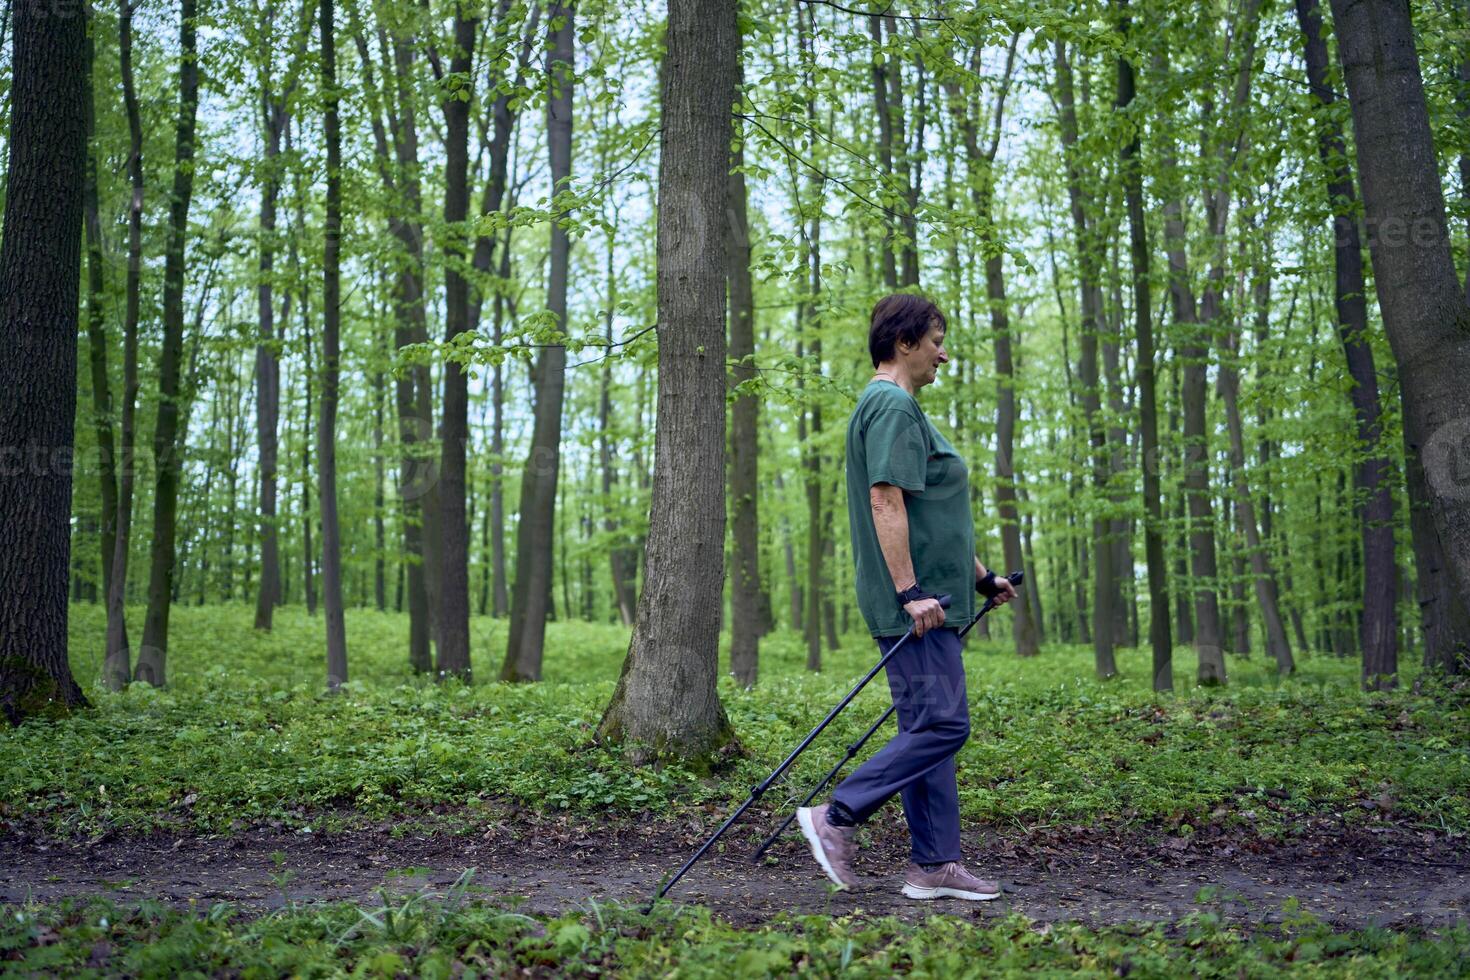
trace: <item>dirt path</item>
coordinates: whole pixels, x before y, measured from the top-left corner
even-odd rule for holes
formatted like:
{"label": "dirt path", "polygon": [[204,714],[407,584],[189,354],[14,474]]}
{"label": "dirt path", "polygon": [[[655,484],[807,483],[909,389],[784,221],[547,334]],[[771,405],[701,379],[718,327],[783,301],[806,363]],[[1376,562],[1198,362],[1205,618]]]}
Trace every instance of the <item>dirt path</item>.
{"label": "dirt path", "polygon": [[[1279,920],[1283,902],[1295,896],[1304,910],[1335,926],[1444,926],[1470,916],[1470,845],[1393,827],[1304,836],[1289,844],[1268,846],[1249,838],[1180,839],[1139,834],[1126,838],[1074,828],[1015,837],[970,830],[965,842],[972,870],[1002,879],[1004,897],[990,903],[910,902],[897,893],[907,853],[901,824],[870,825],[857,869],[869,877],[870,885],[854,893],[830,893],[798,836],[787,837],[761,866],[746,859],[762,828],[742,828],[721,854],[705,859],[678,885],[670,897],[707,906],[717,915],[740,926],[763,922],[782,912],[893,915],[912,919],[939,912],[985,918],[1017,911],[1039,921],[1174,921],[1205,907],[1236,922],[1261,923]],[[104,895],[125,904],[149,897],[178,905],[230,902],[252,912],[279,907],[287,901],[349,900],[377,905],[381,887],[394,894],[446,890],[466,868],[476,868],[472,881],[489,896],[525,896],[525,910],[552,914],[599,900],[643,901],[665,874],[677,868],[709,830],[703,826],[629,822],[582,827],[567,819],[495,824],[472,834],[393,837],[386,827],[332,836],[259,829],[228,837],[116,837],[96,843],[48,840],[0,830],[0,902],[49,901],[73,895]],[[1195,897],[1212,885],[1216,895],[1204,907]]]}

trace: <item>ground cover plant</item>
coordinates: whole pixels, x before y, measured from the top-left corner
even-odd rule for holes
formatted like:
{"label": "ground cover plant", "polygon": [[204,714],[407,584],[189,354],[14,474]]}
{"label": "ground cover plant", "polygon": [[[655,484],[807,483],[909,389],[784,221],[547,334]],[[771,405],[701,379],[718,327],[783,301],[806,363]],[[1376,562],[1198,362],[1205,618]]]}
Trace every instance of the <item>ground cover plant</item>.
{"label": "ground cover plant", "polygon": [[[339,697],[320,693],[316,620],[287,608],[273,634],[252,632],[247,607],[178,609],[174,682],[163,691],[138,683],[118,695],[93,690],[95,709],[55,723],[0,731],[0,815],[64,835],[165,827],[213,832],[269,820],[289,826],[460,809],[472,824],[476,807],[664,817],[738,802],[871,663],[871,644],[853,635],[819,675],[804,671],[797,637],[778,635],[767,639],[761,684],[747,692],[725,677],[720,690],[744,749],[707,774],[672,765],[657,769],[627,767],[616,749],[593,745],[593,730],[613,685],[628,635],[621,627],[579,623],[551,624],[546,682],[534,685],[436,683],[414,677],[400,656],[406,617],[358,610],[349,615],[363,667]],[[1470,830],[1470,691],[1412,674],[1398,691],[1365,694],[1356,687],[1356,664],[1331,657],[1306,657],[1297,676],[1281,681],[1261,658],[1234,660],[1232,687],[1159,696],[1148,689],[1146,653],[1123,651],[1120,678],[1098,682],[1085,649],[1060,647],[1026,661],[977,640],[966,653],[973,735],[959,756],[962,809],[966,820],[1014,828],[1106,822],[1165,828],[1185,835],[1211,823],[1240,826],[1257,835],[1278,836],[1312,816],[1331,816],[1347,824],[1392,819],[1441,834]],[[802,759],[775,805],[826,769],[887,704],[878,680]],[[95,609],[80,607],[72,621],[77,675],[95,677],[102,620]],[[505,624],[481,618],[475,628],[489,635]]]}
{"label": "ground cover plant", "polygon": [[1060,974],[1100,977],[1258,977],[1279,975],[1352,978],[1462,975],[1470,958],[1470,930],[1461,925],[1432,938],[1377,928],[1339,932],[1288,905],[1283,923],[1271,929],[1245,931],[1223,923],[1206,902],[1177,924],[1098,928],[1076,924],[1038,926],[1017,915],[982,923],[938,915],[916,925],[885,919],[795,915],[754,930],[741,930],[719,923],[699,908],[662,906],[647,914],[636,908],[595,904],[558,917],[528,916],[509,904],[471,895],[466,882],[443,897],[388,898],[379,906],[332,905],[285,909],[264,917],[244,918],[225,905],[183,913],[152,904],[128,910],[101,900],[65,902],[52,907],[0,907],[0,967],[19,975],[61,972],[73,976],[173,977],[181,968],[208,974],[249,977],[350,975],[363,977],[598,976],[719,978],[803,975],[818,977],[1003,977]]}

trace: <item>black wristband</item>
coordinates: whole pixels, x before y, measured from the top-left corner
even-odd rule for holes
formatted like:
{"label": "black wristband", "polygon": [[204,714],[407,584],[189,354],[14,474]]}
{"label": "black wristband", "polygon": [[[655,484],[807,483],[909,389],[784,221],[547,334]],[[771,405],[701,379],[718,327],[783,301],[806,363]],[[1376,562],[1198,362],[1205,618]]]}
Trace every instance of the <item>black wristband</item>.
{"label": "black wristband", "polygon": [[1001,590],[997,582],[997,578],[996,573],[992,570],[988,570],[986,575],[976,581],[976,592],[987,598],[992,598],[1000,594]]}
{"label": "black wristband", "polygon": [[912,602],[928,598],[935,598],[934,594],[928,592],[924,590],[917,584],[905,590],[897,592],[896,596],[898,604],[901,608]]}

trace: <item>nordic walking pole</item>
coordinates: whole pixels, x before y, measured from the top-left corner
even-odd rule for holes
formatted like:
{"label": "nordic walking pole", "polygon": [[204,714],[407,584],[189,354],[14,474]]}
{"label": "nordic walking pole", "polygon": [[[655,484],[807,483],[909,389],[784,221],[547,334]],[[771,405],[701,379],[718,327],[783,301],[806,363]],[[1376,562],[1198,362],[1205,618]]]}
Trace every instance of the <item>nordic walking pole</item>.
{"label": "nordic walking pole", "polygon": [[[808,806],[816,797],[834,779],[837,774],[861,749],[868,739],[880,729],[896,711],[897,705],[892,703],[885,712],[857,741],[848,746],[844,756],[816,785],[798,805],[799,808]],[[794,809],[778,828],[764,840],[752,855],[751,863],[758,863],[768,849],[787,829],[796,817]],[[984,616],[995,606],[994,598],[988,598],[976,616],[959,632],[960,639]],[[1006,577],[1018,588],[1023,580],[1023,572],[1017,571]]]}
{"label": "nordic walking pole", "polygon": [[[768,777],[752,789],[750,795],[720,827],[684,864],[680,869],[659,888],[654,897],[654,901],[664,897],[671,888],[768,789],[793,763],[796,759],[827,726],[861,691],[866,685],[887,663],[914,633],[911,628],[889,649],[877,663],[802,741]],[[949,608],[951,596],[944,594],[936,596],[942,608]]]}

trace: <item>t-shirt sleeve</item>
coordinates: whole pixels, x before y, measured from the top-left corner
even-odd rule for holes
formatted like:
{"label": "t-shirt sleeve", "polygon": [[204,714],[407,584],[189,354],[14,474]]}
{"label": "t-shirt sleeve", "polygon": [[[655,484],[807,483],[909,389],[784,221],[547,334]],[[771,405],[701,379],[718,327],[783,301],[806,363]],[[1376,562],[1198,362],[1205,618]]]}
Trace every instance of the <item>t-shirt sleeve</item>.
{"label": "t-shirt sleeve", "polygon": [[912,493],[922,493],[924,489],[928,453],[922,421],[903,409],[887,409],[874,416],[867,426],[864,435],[864,440],[869,486],[885,482]]}

